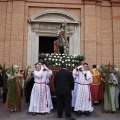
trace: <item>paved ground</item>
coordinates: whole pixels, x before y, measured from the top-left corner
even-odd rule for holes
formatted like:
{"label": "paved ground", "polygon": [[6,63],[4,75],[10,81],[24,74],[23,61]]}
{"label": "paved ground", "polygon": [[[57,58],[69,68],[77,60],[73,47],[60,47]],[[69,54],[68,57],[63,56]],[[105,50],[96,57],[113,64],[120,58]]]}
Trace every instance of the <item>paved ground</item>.
{"label": "paved ground", "polygon": [[[2,99],[0,97],[0,120],[65,120],[64,115],[63,118],[59,119],[61,118],[57,118],[57,111],[55,106],[54,110],[52,110],[50,114],[42,115],[38,114],[35,116],[31,116],[33,115],[27,112],[28,110],[28,104],[26,104],[24,98],[22,98],[22,111],[20,112],[14,113],[10,113],[9,109],[7,109],[5,108],[5,104],[2,103]],[[98,106],[94,106],[94,110],[91,115],[92,116],[88,117],[84,115],[83,115],[79,117],[76,116],[74,112],[72,112],[72,116],[75,118],[77,119],[75,120],[120,120],[120,112],[118,109],[117,112],[115,114],[105,113],[102,114],[101,109],[101,105],[96,105]]]}

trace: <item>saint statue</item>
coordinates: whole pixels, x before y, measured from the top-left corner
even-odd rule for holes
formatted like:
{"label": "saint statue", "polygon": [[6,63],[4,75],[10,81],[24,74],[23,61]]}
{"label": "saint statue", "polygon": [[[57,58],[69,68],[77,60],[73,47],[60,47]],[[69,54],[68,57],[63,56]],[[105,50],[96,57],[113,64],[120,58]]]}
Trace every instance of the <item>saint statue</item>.
{"label": "saint statue", "polygon": [[68,47],[68,42],[65,31],[65,24],[61,24],[61,25],[58,30],[57,37],[58,38],[55,42],[54,40],[54,51],[55,55],[57,53],[64,54],[62,53],[68,54],[68,50],[69,46]]}

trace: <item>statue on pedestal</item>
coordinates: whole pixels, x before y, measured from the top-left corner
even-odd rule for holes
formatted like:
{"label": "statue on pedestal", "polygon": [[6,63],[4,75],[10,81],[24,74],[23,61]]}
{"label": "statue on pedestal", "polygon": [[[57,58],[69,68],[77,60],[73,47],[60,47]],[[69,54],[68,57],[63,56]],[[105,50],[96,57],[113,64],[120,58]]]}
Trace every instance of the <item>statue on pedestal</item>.
{"label": "statue on pedestal", "polygon": [[69,47],[67,38],[65,30],[66,25],[65,24],[61,24],[61,26],[59,27],[57,35],[58,39],[55,41],[54,42],[54,51],[55,55],[57,53],[64,54],[62,53],[68,54],[68,49]]}

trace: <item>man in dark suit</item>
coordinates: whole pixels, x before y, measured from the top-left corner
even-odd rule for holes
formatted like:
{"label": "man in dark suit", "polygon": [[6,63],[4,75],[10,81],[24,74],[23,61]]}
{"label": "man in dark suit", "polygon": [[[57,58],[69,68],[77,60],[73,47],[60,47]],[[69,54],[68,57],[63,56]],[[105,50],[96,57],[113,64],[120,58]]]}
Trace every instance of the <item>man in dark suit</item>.
{"label": "man in dark suit", "polygon": [[0,94],[4,93],[3,92],[3,80],[2,71],[2,67],[0,65]]}
{"label": "man in dark suit", "polygon": [[7,91],[7,81],[8,77],[6,73],[5,69],[0,66],[0,94],[2,94],[3,99],[3,103],[6,103]]}
{"label": "man in dark suit", "polygon": [[32,72],[31,75],[28,80],[26,84],[25,90],[26,102],[26,103],[30,103],[30,99],[31,93],[34,83],[34,77]]}
{"label": "man in dark suit", "polygon": [[71,72],[67,71],[66,66],[65,64],[61,64],[61,70],[56,73],[54,78],[54,82],[55,90],[57,98],[57,104],[58,114],[58,118],[62,118],[63,110],[63,105],[65,105],[66,111],[66,119],[72,120],[76,120],[75,119],[71,117],[71,103],[72,97],[71,93],[74,88],[74,80]]}

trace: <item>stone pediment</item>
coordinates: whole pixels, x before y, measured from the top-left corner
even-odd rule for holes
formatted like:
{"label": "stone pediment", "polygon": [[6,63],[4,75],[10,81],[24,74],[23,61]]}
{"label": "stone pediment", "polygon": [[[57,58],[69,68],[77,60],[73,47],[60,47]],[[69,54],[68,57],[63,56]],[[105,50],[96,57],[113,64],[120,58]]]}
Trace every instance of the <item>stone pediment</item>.
{"label": "stone pediment", "polygon": [[29,19],[29,22],[36,22],[51,23],[62,23],[66,22],[67,23],[77,23],[78,25],[79,21],[79,20],[71,15],[63,11],[55,10],[47,10],[49,11],[42,12],[37,14],[33,16]]}

